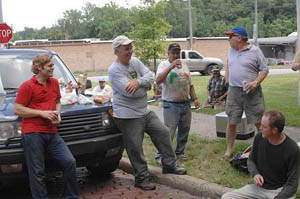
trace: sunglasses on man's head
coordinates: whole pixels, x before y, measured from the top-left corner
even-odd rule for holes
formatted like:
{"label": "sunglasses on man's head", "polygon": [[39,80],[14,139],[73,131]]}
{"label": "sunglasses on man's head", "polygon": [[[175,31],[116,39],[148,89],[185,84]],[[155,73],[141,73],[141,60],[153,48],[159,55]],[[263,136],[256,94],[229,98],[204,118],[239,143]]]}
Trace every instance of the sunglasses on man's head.
{"label": "sunglasses on man's head", "polygon": [[233,39],[231,38],[235,36],[240,36],[236,34],[232,34],[234,35],[229,35],[229,39]]}

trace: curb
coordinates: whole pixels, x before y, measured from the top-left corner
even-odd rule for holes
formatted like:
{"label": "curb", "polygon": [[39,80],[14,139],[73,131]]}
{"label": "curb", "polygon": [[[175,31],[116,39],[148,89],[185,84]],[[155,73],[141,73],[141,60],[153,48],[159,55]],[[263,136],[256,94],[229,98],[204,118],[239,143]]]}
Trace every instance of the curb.
{"label": "curb", "polygon": [[[193,195],[212,199],[220,199],[223,194],[227,192],[232,191],[233,189],[222,186],[218,184],[208,182],[191,176],[185,175],[163,174],[162,175],[162,170],[163,169],[149,165],[148,164],[148,168],[150,175],[151,178],[154,178],[157,183],[172,187],[173,188],[181,190]],[[127,173],[133,173],[133,169],[129,160],[128,159],[123,157],[120,161],[119,166],[119,168]]]}

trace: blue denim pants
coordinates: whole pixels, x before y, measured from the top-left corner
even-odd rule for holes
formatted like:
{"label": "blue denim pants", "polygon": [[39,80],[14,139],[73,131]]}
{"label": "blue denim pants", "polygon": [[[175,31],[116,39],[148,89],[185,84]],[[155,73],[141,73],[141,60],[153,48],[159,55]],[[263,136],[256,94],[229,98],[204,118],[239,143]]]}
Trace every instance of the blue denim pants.
{"label": "blue denim pants", "polygon": [[175,151],[176,155],[180,155],[185,153],[184,152],[185,146],[187,142],[191,124],[191,115],[192,115],[189,102],[183,103],[176,103],[165,101],[164,100],[163,109],[164,123],[169,129],[171,134],[171,138],[173,141],[177,128],[177,143]]}
{"label": "blue denim pants", "polygon": [[50,156],[50,158],[57,162],[63,171],[65,184],[63,199],[78,199],[78,189],[76,175],[76,162],[73,156],[61,137],[57,134],[35,133],[22,134],[22,142],[24,150],[24,153],[28,170],[29,179],[30,187],[32,195],[32,199],[48,199],[48,195],[45,182],[45,164],[46,154]]}

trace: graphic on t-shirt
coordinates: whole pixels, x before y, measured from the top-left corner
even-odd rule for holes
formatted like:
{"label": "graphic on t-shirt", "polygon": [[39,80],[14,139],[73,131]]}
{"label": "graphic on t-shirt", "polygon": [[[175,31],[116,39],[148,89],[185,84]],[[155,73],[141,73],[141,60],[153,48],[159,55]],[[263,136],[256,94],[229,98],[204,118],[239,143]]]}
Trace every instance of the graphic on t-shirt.
{"label": "graphic on t-shirt", "polygon": [[189,76],[188,72],[178,71],[172,71],[168,74],[170,75],[169,79],[170,83],[170,85],[176,88],[176,89],[186,91],[187,87],[187,86],[189,83]]}
{"label": "graphic on t-shirt", "polygon": [[186,79],[186,82],[189,83],[189,73],[188,72],[184,72],[184,75]]}
{"label": "graphic on t-shirt", "polygon": [[134,72],[130,72],[130,76],[131,74],[132,79],[137,79],[137,74],[134,70]]}
{"label": "graphic on t-shirt", "polygon": [[171,71],[170,74],[170,84],[172,85],[174,82],[174,78],[179,76],[176,74],[178,73]]}

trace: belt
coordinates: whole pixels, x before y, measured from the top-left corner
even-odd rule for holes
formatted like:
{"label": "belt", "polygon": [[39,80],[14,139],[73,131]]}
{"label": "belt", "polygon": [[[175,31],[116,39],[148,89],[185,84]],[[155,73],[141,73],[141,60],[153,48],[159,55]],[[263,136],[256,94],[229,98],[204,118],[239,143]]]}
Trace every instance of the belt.
{"label": "belt", "polygon": [[189,101],[179,102],[175,102],[163,100],[163,102],[171,103],[178,104],[184,104],[189,103]]}

